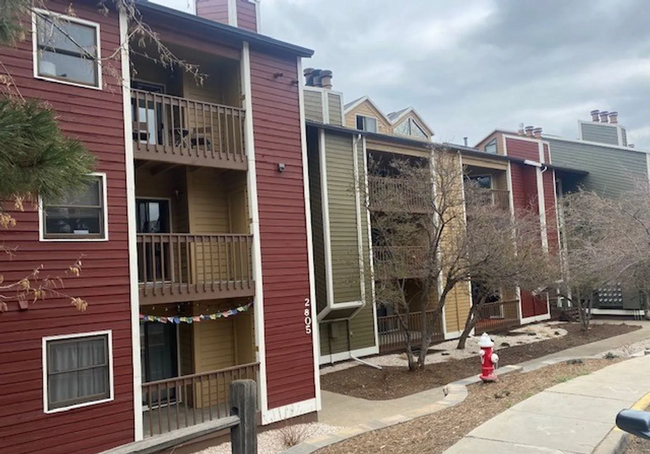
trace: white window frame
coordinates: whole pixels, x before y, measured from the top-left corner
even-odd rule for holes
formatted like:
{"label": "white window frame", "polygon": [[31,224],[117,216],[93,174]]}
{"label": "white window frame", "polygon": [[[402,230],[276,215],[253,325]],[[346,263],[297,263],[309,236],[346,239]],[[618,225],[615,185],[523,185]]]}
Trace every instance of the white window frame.
{"label": "white window frame", "polygon": [[[114,400],[114,382],[113,359],[113,351],[112,330],[99,331],[64,335],[51,336],[42,338],[42,355],[43,389],[43,409],[45,414],[51,414],[63,412],[71,410],[110,402]],[[65,407],[53,409],[48,409],[48,392],[47,345],[49,341],[66,340],[92,336],[107,336],[108,350],[109,384],[108,382],[109,392],[109,397],[95,401],[76,404]]]}
{"label": "white window frame", "polygon": [[[90,21],[53,12],[35,8],[32,12],[32,35],[33,57],[33,70],[34,78],[47,81],[74,86],[98,90],[102,90],[103,85],[101,55],[100,24],[95,22]],[[98,86],[90,85],[62,79],[44,76],[39,74],[38,67],[38,47],[37,24],[37,16],[48,16],[58,18],[62,20],[81,25],[95,28],[96,32],[97,54],[97,78]]]}
{"label": "white window frame", "polygon": [[102,193],[104,238],[84,238],[81,234],[79,239],[71,236],[70,238],[45,238],[45,224],[44,219],[45,213],[43,199],[39,196],[38,200],[39,232],[39,241],[44,242],[105,242],[109,240],[108,206],[107,191],[107,178],[106,173],[100,172],[93,172],[88,175],[100,177],[102,184]]}
{"label": "white window frame", "polygon": [[[366,129],[362,129],[360,130],[368,132],[373,133],[379,133],[379,121],[377,117],[372,116],[368,115],[356,114],[355,118],[355,129],[359,130],[356,126],[358,122],[359,117],[364,118],[366,118],[375,119],[376,129],[375,131],[370,131]],[[365,120],[364,122],[364,128],[365,126]]]}

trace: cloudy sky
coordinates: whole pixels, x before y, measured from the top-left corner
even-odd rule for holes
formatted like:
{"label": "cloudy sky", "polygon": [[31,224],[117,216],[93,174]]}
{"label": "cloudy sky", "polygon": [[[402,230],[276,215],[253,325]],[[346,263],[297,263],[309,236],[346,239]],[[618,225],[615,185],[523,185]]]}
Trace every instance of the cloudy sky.
{"label": "cloudy sky", "polygon": [[637,147],[650,148],[650,3],[646,0],[370,0],[262,0],[262,33],[314,49],[315,57],[303,65],[334,70],[333,89],[342,91],[347,102],[368,94],[386,113],[413,105],[436,132],[436,140],[461,143],[465,135],[472,145],[495,128],[517,129],[519,123],[544,127],[544,132],[577,138],[577,119],[587,120],[591,109],[618,110],[620,122],[628,128],[628,137]]}

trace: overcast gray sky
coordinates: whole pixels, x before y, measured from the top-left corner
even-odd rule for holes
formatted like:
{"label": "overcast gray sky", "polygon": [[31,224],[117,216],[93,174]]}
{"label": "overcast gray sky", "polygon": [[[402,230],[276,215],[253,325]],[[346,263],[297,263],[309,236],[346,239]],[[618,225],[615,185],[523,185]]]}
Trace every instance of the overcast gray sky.
{"label": "overcast gray sky", "polygon": [[436,133],[436,140],[460,143],[466,135],[472,145],[495,128],[517,129],[519,123],[544,127],[544,132],[577,138],[577,119],[587,120],[591,109],[618,110],[620,122],[628,128],[628,137],[637,147],[650,148],[650,0],[261,0],[262,33],[314,49],[317,54],[303,65],[334,70],[333,88],[344,93],[346,102],[368,94],[386,113],[411,105],[417,109]]}

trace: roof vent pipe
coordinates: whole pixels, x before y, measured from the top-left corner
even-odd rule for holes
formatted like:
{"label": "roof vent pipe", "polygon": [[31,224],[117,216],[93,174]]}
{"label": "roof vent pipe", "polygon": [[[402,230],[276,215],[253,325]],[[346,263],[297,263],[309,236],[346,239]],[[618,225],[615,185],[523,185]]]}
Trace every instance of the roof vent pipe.
{"label": "roof vent pipe", "polygon": [[599,110],[593,110],[590,112],[591,118],[592,116],[592,121],[597,122],[599,121]]}
{"label": "roof vent pipe", "polygon": [[608,111],[601,111],[600,114],[600,122],[603,123],[608,123]]}
{"label": "roof vent pipe", "polygon": [[464,142],[464,146],[467,147],[468,145],[468,137],[463,137]]}
{"label": "roof vent pipe", "polygon": [[614,111],[609,113],[609,123],[612,124],[618,124],[618,112]]}
{"label": "roof vent pipe", "polygon": [[525,133],[526,137],[531,137],[533,136],[533,132],[534,128],[533,126],[526,126],[525,129]]}
{"label": "roof vent pipe", "polygon": [[332,80],[333,74],[331,70],[322,70],[320,76],[321,74],[321,84],[324,89],[331,89],[332,87]]}
{"label": "roof vent pipe", "polygon": [[308,86],[313,86],[313,76],[314,68],[305,68],[303,72],[305,79],[305,85]]}
{"label": "roof vent pipe", "polygon": [[533,129],[533,134],[534,138],[539,139],[541,139],[543,129],[541,127],[537,127]]}

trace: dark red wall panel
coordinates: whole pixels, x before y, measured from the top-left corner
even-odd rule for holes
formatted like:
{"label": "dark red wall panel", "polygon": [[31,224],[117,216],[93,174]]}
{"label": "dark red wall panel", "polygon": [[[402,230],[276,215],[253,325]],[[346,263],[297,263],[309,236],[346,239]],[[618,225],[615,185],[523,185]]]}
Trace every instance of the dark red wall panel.
{"label": "dark red wall panel", "polygon": [[[31,34],[14,49],[0,48],[0,57],[24,97],[41,99],[56,110],[61,127],[67,134],[82,141],[98,160],[97,171],[107,174],[109,242],[39,242],[37,212],[30,206],[26,212],[13,213],[19,224],[8,230],[0,230],[0,241],[7,247],[19,246],[19,250],[12,261],[0,260],[1,273],[8,279],[21,277],[42,263],[48,276],[61,275],[83,253],[83,271],[80,277],[66,279],[64,292],[89,300],[88,310],[82,313],[73,308],[66,298],[53,298],[38,302],[25,311],[19,311],[15,302],[10,302],[9,311],[0,314],[0,449],[3,454],[57,454],[63,452],[86,454],[96,453],[132,441],[134,436],[133,391],[129,281],[123,107],[121,82],[111,75],[120,72],[120,61],[114,60],[104,61],[103,91],[34,79],[33,74]],[[73,334],[112,329],[115,398],[113,402],[48,415],[43,412],[42,337]],[[103,16],[94,4],[75,2],[74,11],[77,16],[100,24],[102,56],[110,56],[119,46],[118,16],[113,12]],[[64,12],[69,4],[47,2],[49,10]]]}
{"label": "dark red wall panel", "polygon": [[[304,299],[310,296],[307,251],[307,233],[302,160],[301,128],[298,86],[290,82],[298,79],[296,58],[273,57],[252,50],[250,55],[254,133],[263,282],[268,399],[270,409],[315,397],[313,337],[305,332],[304,315]],[[281,173],[276,170],[279,163],[286,164],[286,170]],[[284,77],[274,78],[279,71]],[[289,232],[284,225],[294,226]]]}
{"label": "dark red wall panel", "polygon": [[237,24],[239,28],[245,29],[250,31],[257,32],[257,20],[256,16],[257,12],[257,8],[255,4],[251,1],[247,0],[237,0]]}

